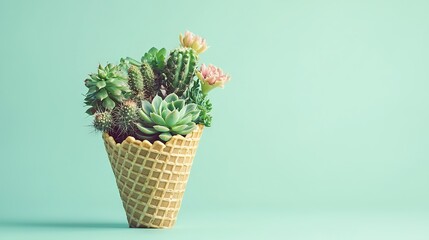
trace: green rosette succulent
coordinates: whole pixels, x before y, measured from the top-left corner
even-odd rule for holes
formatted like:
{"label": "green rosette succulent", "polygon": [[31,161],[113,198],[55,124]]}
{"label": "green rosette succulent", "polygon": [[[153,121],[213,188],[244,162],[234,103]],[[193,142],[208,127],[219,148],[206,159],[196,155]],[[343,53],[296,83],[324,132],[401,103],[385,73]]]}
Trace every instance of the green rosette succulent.
{"label": "green rosette succulent", "polygon": [[194,121],[199,117],[200,110],[199,110],[197,105],[192,103],[186,104],[185,99],[180,99],[175,93],[169,94],[164,100],[159,96],[155,96],[151,103],[148,101],[143,101],[141,109],[136,110],[140,120],[135,124],[138,130],[136,133],[141,139],[152,140],[160,139],[165,142],[171,139],[171,137],[177,134],[181,135],[185,135],[191,132],[195,129],[196,125]]}
{"label": "green rosette succulent", "polygon": [[116,104],[120,103],[127,98],[126,96],[130,91],[129,87],[127,83],[127,77],[123,75],[123,73],[117,65],[109,64],[105,67],[99,65],[97,74],[90,74],[90,78],[85,79],[85,84],[88,89],[85,99],[85,104],[91,107],[85,112],[91,115],[98,111],[111,110],[116,106]]}
{"label": "green rosette succulent", "polygon": [[141,59],[141,62],[144,63],[146,62],[147,63],[152,67],[154,71],[158,73],[163,70],[165,66],[165,62],[167,50],[164,48],[158,50],[157,48],[153,47],[149,50],[149,51],[145,53]]}

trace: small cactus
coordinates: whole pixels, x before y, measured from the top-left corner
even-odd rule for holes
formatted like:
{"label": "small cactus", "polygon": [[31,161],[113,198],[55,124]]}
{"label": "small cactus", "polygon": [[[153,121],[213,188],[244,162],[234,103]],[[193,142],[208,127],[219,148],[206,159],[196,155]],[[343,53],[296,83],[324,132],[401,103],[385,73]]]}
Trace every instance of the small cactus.
{"label": "small cactus", "polygon": [[143,79],[144,91],[144,99],[151,101],[153,98],[157,93],[157,91],[154,71],[153,70],[149,63],[145,62],[143,62],[141,66],[141,74]]}
{"label": "small cactus", "polygon": [[118,134],[122,135],[126,135],[132,132],[134,127],[134,122],[137,118],[137,104],[135,101],[131,100],[126,100],[120,105],[115,108],[112,113],[114,122],[115,128],[118,132]]}
{"label": "small cactus", "polygon": [[108,113],[107,111],[105,112],[97,112],[94,114],[94,118],[93,125],[95,129],[103,132],[107,132],[111,130],[112,126],[112,116],[109,111]]}
{"label": "small cactus", "polygon": [[143,101],[141,100],[145,99],[144,94],[144,82],[142,74],[137,66],[133,65],[131,65],[128,70],[128,84],[130,87],[132,91],[132,98],[133,98],[138,102]]}
{"label": "small cactus", "polygon": [[129,78],[128,83],[132,91],[137,92],[139,92],[143,90],[144,89],[143,80],[143,76],[137,66],[131,65],[128,70],[128,74]]}
{"label": "small cactus", "polygon": [[189,48],[179,48],[172,51],[168,60],[167,61],[167,65],[165,70],[167,79],[165,83],[166,89],[167,94],[174,93],[181,97],[188,88],[195,74],[196,66],[198,55],[193,49]]}

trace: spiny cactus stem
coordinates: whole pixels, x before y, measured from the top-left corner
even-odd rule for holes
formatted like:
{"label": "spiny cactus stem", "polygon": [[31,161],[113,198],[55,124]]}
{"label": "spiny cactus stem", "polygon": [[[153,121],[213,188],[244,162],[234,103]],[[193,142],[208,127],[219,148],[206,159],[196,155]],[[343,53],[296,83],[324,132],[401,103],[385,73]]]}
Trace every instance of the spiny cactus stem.
{"label": "spiny cactus stem", "polygon": [[175,85],[179,80],[179,78],[180,74],[179,74],[182,68],[183,62],[182,60],[183,56],[182,54],[178,54],[177,65],[175,73],[175,77],[174,81]]}

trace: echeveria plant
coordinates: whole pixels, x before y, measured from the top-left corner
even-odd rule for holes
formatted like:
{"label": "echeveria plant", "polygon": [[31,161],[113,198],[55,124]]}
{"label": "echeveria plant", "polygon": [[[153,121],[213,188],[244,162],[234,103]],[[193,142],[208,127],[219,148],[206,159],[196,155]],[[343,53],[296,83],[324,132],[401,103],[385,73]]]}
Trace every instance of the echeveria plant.
{"label": "echeveria plant", "polygon": [[176,134],[185,135],[194,130],[198,123],[210,127],[212,118],[210,113],[212,106],[207,96],[208,92],[217,87],[224,87],[225,83],[231,78],[219,68],[212,65],[201,64],[198,68],[199,55],[207,50],[206,40],[199,36],[187,31],[184,35],[180,34],[180,46],[170,51],[168,55],[165,48],[158,49],[153,47],[141,57],[141,61],[128,57],[121,59],[119,65],[109,64],[105,67],[99,66],[97,73],[91,74],[85,81],[88,91],[85,97],[85,103],[89,108],[86,113],[94,116],[93,126],[97,130],[108,133],[118,142],[122,141],[128,136],[132,136],[137,139],[153,141],[158,140],[166,142]]}

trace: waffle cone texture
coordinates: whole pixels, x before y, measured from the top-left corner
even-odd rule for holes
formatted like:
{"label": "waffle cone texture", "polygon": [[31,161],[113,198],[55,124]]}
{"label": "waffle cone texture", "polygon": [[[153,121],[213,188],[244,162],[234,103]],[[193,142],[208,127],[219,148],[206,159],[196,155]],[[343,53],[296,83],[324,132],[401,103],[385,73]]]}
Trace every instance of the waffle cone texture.
{"label": "waffle cone texture", "polygon": [[142,141],[137,140],[133,137],[129,136],[121,143],[116,143],[114,139],[106,133],[103,134],[103,138],[108,155],[116,180],[123,206],[126,212],[128,222],[130,227],[135,228],[170,228],[174,226],[179,211],[193,161],[203,129],[203,125],[197,125],[196,129],[184,137],[180,135],[175,135],[165,144],[157,140],[153,144],[146,140]]}

